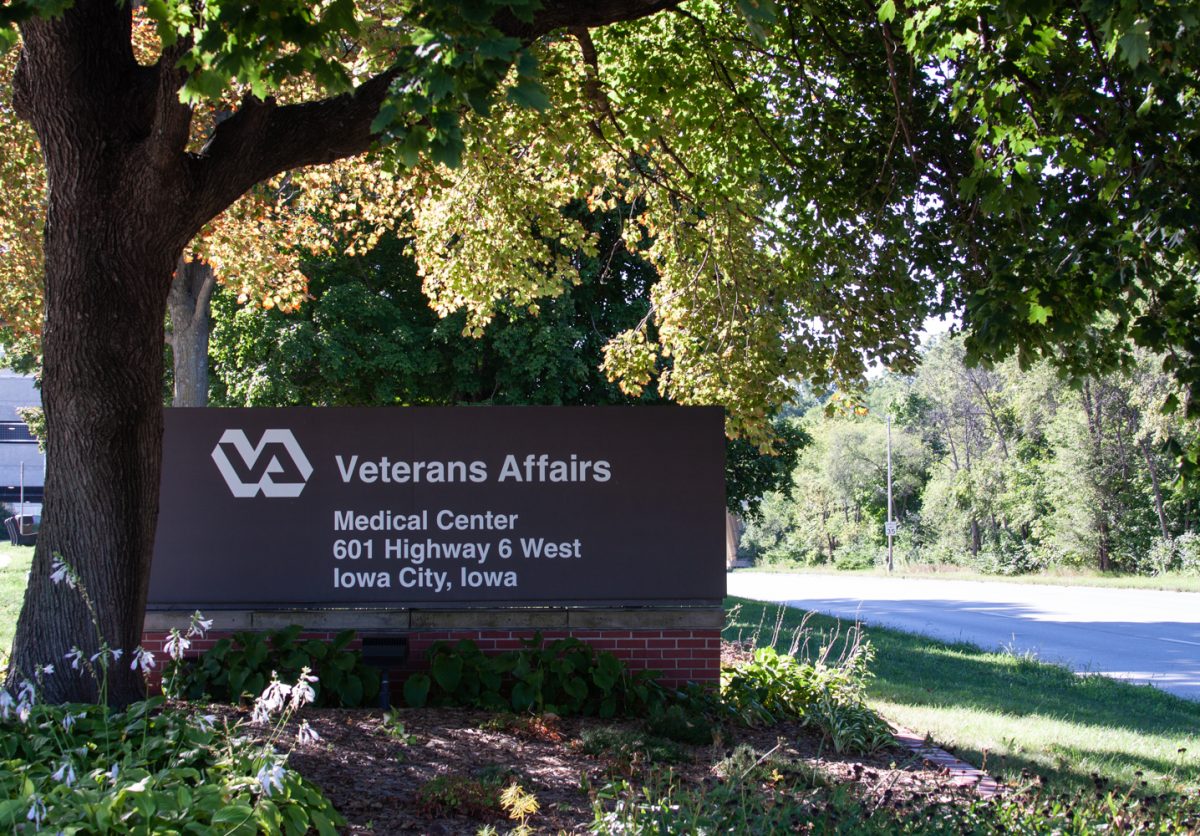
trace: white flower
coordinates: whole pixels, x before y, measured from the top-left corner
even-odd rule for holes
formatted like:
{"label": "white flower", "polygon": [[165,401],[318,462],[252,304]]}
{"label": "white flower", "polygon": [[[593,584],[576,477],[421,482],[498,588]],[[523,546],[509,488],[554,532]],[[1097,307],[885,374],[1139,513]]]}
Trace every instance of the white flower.
{"label": "white flower", "polygon": [[309,683],[318,682],[317,676],[312,675],[308,667],[304,667],[301,671],[297,682],[291,689],[291,707],[296,710],[314,701],[316,696],[314,690]]}
{"label": "white flower", "polygon": [[46,814],[46,808],[44,803],[38,796],[34,795],[31,798],[31,806],[26,817],[28,821],[34,822],[35,830],[40,830],[42,822]]}
{"label": "white flower", "polygon": [[268,765],[264,765],[256,775],[256,779],[264,795],[270,796],[274,790],[283,790],[283,779],[285,775],[285,771],[278,763],[273,763]]}
{"label": "white flower", "polygon": [[213,620],[204,618],[201,612],[198,610],[192,614],[187,633],[188,636],[195,636],[204,637],[213,624]]}
{"label": "white flower", "polygon": [[119,773],[119,769],[118,764],[114,763],[111,767],[107,774],[111,782],[115,784],[118,778]]}
{"label": "white flower", "polygon": [[197,716],[194,718],[200,730],[207,732],[212,730],[217,719],[215,715],[211,714]]}
{"label": "white flower", "polygon": [[98,651],[90,656],[88,660],[94,663],[99,659],[104,667],[110,657],[114,662],[119,660],[123,653],[122,649],[111,649],[106,645],[101,647]]}
{"label": "white flower", "polygon": [[31,712],[32,704],[28,702],[20,702],[17,706],[16,712],[17,718],[22,724],[26,724],[28,722]]}
{"label": "white flower", "polygon": [[24,679],[18,689],[18,701],[32,704],[36,698],[36,687],[32,682]]}
{"label": "white flower", "polygon": [[190,648],[191,644],[190,640],[181,635],[177,629],[172,629],[168,638],[164,644],[164,652],[174,660],[179,661],[183,656],[186,650]]}
{"label": "white flower", "polygon": [[73,786],[76,780],[76,775],[72,763],[68,761],[63,763],[57,771],[52,774],[52,779],[69,787]]}
{"label": "white flower", "polygon": [[318,733],[309,725],[308,721],[302,721],[299,727],[296,738],[298,743],[302,745],[313,744],[317,742],[321,739]]}
{"label": "white flower", "polygon": [[139,646],[132,654],[131,670],[141,670],[143,674],[149,673],[154,668],[155,662],[154,657],[152,653]]}
{"label": "white flower", "polygon": [[63,658],[70,661],[72,669],[79,670],[83,655],[83,652],[77,647],[72,647],[70,651]]}
{"label": "white flower", "polygon": [[282,709],[286,703],[292,688],[288,685],[280,682],[273,671],[273,678],[256,701],[261,703],[272,714]]}
{"label": "white flower", "polygon": [[40,668],[41,675],[46,676],[53,675],[55,671],[55,668],[53,664],[46,664]]}
{"label": "white flower", "polygon": [[73,715],[67,712],[63,717],[61,723],[64,730],[69,732],[75,723],[77,718]]}
{"label": "white flower", "polygon": [[6,690],[0,688],[0,719],[7,720],[15,707],[16,703],[11,694]]}
{"label": "white flower", "polygon": [[58,584],[65,582],[69,588],[74,589],[76,586],[76,580],[75,575],[72,569],[59,555],[55,555],[52,560],[52,566],[51,579],[53,583]]}

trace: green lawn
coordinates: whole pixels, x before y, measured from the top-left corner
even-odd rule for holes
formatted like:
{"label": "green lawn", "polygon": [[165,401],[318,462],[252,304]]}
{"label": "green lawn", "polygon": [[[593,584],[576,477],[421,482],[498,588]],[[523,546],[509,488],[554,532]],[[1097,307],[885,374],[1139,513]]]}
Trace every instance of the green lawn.
{"label": "green lawn", "polygon": [[27,546],[14,546],[6,541],[0,545],[0,654],[7,655],[11,647],[17,620],[23,600],[34,549]]}
{"label": "green lawn", "polygon": [[1077,570],[1056,569],[1037,574],[1011,576],[987,574],[956,566],[933,565],[898,567],[892,574],[881,568],[862,570],[837,570],[830,566],[779,565],[775,564],[736,570],[743,571],[791,573],[840,574],[870,576],[885,576],[939,580],[958,580],[1046,585],[1132,588],[1195,592],[1200,592],[1200,575],[1189,575],[1178,573],[1150,576]]}
{"label": "green lawn", "polygon": [[[875,650],[874,677],[868,689],[872,705],[893,722],[924,735],[929,734],[936,743],[1003,780],[1019,785],[1026,769],[1063,788],[1091,785],[1094,772],[1127,787],[1142,779],[1157,789],[1178,788],[1200,789],[1200,704],[1169,695],[1150,686],[1136,686],[1096,676],[1078,677],[1064,668],[1006,654],[984,651],[972,645],[943,643],[912,634],[879,627],[865,630]],[[759,637],[760,643],[769,643],[779,611],[779,606],[730,598],[727,607],[742,605],[726,629],[726,639]],[[847,625],[813,614],[806,623],[815,636],[808,646],[810,654],[840,628],[844,635]],[[797,609],[784,611],[780,642],[787,642],[805,614]]]}

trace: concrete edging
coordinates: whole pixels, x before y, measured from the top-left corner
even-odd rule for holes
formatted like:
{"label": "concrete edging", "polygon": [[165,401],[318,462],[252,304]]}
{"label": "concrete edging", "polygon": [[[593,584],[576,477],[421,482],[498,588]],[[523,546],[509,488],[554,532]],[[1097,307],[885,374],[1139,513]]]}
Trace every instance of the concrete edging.
{"label": "concrete edging", "polygon": [[1005,788],[988,774],[948,752],[940,748],[927,743],[927,739],[905,728],[892,725],[893,733],[899,745],[921,758],[925,763],[945,770],[951,784],[962,789],[974,790],[981,798],[991,798],[1004,792]]}
{"label": "concrete edging", "polygon": [[[544,608],[447,610],[442,609],[352,610],[223,610],[206,612],[204,616],[213,619],[213,631],[270,630],[298,624],[311,631],[338,631],[346,629],[377,632],[414,632],[440,630],[575,630],[610,629],[646,630],[657,629],[721,629],[724,625],[724,610],[719,607],[675,607],[624,609],[548,607]],[[143,629],[147,632],[162,632],[186,626],[191,615],[189,611],[156,610],[147,612]]]}

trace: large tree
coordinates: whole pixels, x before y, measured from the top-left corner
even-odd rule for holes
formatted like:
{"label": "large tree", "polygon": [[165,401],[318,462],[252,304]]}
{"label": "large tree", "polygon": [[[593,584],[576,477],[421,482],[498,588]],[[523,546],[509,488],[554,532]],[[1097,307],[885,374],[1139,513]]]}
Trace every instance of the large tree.
{"label": "large tree", "polygon": [[[380,8],[339,0],[328,3],[147,3],[164,43],[159,57],[140,64],[133,49],[131,5],[107,0],[10,3],[3,18],[20,20],[21,55],[13,83],[14,109],[36,132],[47,170],[43,376],[49,455],[44,523],[9,670],[16,677],[78,645],[93,651],[97,634],[79,598],[49,581],[51,557],[57,553],[76,565],[97,606],[99,635],[127,649],[139,642],[156,516],[160,460],[163,321],[171,279],[183,251],[204,225],[253,187],[286,171],[357,155],[377,144],[390,147],[397,168],[423,167],[412,214],[425,288],[440,311],[466,306],[469,328],[478,328],[501,302],[528,305],[571,278],[570,252],[589,245],[588,233],[558,211],[572,199],[640,207],[629,234],[652,237],[651,256],[663,277],[654,296],[660,349],[649,342],[646,321],[631,329],[608,355],[610,368],[635,390],[651,376],[660,350],[671,355],[670,376],[659,384],[684,399],[731,404],[731,430],[757,431],[788,370],[826,378],[861,370],[864,352],[888,360],[906,354],[929,299],[904,231],[914,230],[916,169],[889,149],[898,107],[891,89],[869,83],[893,43],[881,37],[869,9],[830,4],[819,21],[792,9],[771,20],[756,3],[702,4],[647,18],[677,4],[663,0],[405,2]],[[230,89],[242,96],[197,144],[194,126],[205,101],[228,102]],[[57,676],[46,687],[51,698],[92,698],[96,687],[86,680]],[[278,99],[298,77],[310,79],[330,94],[284,105]],[[112,700],[131,700],[141,684],[120,666],[108,682]],[[822,312],[837,312],[818,327],[796,328]],[[547,89],[564,105],[550,115]],[[640,24],[591,29],[643,17]],[[888,286],[890,299],[867,290]]]}

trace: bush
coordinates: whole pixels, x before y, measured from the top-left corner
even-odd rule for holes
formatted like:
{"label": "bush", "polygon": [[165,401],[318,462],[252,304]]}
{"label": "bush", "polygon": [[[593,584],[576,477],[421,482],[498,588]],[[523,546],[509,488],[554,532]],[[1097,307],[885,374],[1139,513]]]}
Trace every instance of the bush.
{"label": "bush", "polygon": [[1159,575],[1175,571],[1191,575],[1200,575],[1200,534],[1189,531],[1177,537],[1169,538],[1156,537],[1144,556],[1136,564],[1136,571],[1142,574]]}
{"label": "bush", "polygon": [[303,668],[314,671],[318,680],[314,685],[317,706],[352,707],[373,704],[379,694],[380,676],[378,671],[362,663],[360,652],[348,649],[356,634],[349,630],[338,634],[331,642],[298,639],[303,627],[292,625],[284,629],[265,633],[239,632],[230,639],[221,639],[208,651],[193,659],[180,658],[167,663],[164,669],[164,690],[171,696],[192,700],[207,699],[220,702],[237,703],[256,696],[266,687],[275,672],[283,682],[294,683]]}
{"label": "bush", "polygon": [[663,699],[663,691],[654,681],[655,671],[630,672],[614,654],[598,651],[576,638],[559,639],[544,647],[541,635],[525,641],[521,650],[485,655],[474,641],[465,639],[453,644],[438,641],[429,650],[430,673],[412,674],[403,685],[406,702],[411,706],[433,705],[453,705],[501,710],[551,712],[565,715],[640,716]]}
{"label": "bush", "polygon": [[865,683],[871,652],[869,644],[860,641],[841,664],[799,662],[794,656],[781,654],[772,647],[761,647],[754,651],[753,661],[723,672],[721,695],[723,702],[745,722],[771,724],[792,718],[814,728],[840,752],[872,753],[893,743],[890,727],[865,702]]}

